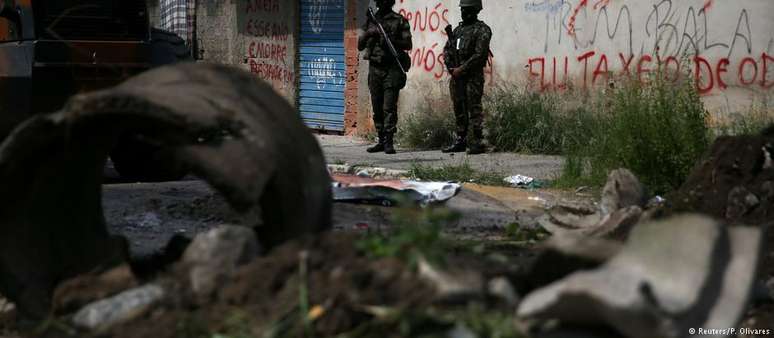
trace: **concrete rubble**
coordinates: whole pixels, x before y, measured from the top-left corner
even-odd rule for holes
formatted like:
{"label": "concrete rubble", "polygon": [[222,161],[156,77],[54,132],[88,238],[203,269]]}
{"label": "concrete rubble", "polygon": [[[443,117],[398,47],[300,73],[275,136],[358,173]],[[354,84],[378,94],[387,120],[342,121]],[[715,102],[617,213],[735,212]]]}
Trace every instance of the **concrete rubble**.
{"label": "concrete rubble", "polygon": [[620,252],[622,244],[616,241],[606,239],[573,235],[563,234],[553,236],[540,246],[540,251],[537,257],[528,268],[526,275],[531,288],[539,288],[561,279],[577,271],[594,269],[602,265]]}
{"label": "concrete rubble", "polygon": [[242,226],[231,226],[225,225],[198,235],[186,250],[181,261],[189,270],[189,282],[194,293],[201,296],[208,296],[234,272],[236,268],[249,262],[260,254],[261,249],[253,230]]}
{"label": "concrete rubble", "polygon": [[519,301],[519,296],[511,282],[507,278],[503,277],[497,277],[490,280],[487,284],[487,291],[490,296],[497,297],[503,300],[510,305],[516,305]]}
{"label": "concrete rubble", "polygon": [[232,208],[248,220],[247,225],[254,228],[262,245],[268,248],[299,235],[327,230],[331,224],[331,182],[320,147],[291,106],[270,87],[244,70],[209,64],[181,64],[159,68],[139,75],[111,89],[74,96],[60,112],[34,116],[19,126],[0,147],[0,184],[4,188],[0,200],[0,260],[14,264],[0,264],[0,292],[16,303],[22,313],[34,317],[43,317],[49,312],[53,288],[58,282],[99,267],[110,267],[125,261],[128,247],[125,239],[111,237],[105,228],[101,202],[102,169],[109,153],[122,134],[136,133],[152,137],[152,142],[170,150],[170,156],[207,182],[226,198]]}
{"label": "concrete rubble", "polygon": [[435,288],[437,295],[437,299],[442,302],[454,302],[458,300],[466,300],[472,298],[479,298],[484,295],[485,287],[485,282],[483,278],[477,271],[461,270],[445,270],[439,269],[423,258],[418,261],[418,272],[419,278]]}
{"label": "concrete rubble", "polygon": [[141,315],[155,303],[161,300],[165,295],[163,288],[157,285],[150,285],[125,291],[113,297],[101,300],[86,306],[77,312],[73,318],[73,323],[77,326],[95,331],[103,330],[111,327],[117,324],[128,321]]}
{"label": "concrete rubble", "polygon": [[645,187],[633,173],[627,169],[619,169],[609,172],[608,179],[603,189],[600,204],[600,210],[603,215],[611,214],[618,210],[633,206],[643,207],[647,201],[647,197]]}
{"label": "concrete rubble", "polygon": [[645,188],[635,175],[625,168],[612,171],[609,175],[607,182],[602,191],[601,201],[597,204],[584,201],[561,200],[549,209],[547,213],[538,220],[538,224],[553,234],[566,234],[576,236],[585,236],[625,240],[632,228],[643,219],[643,215],[652,215],[644,210],[648,202]]}
{"label": "concrete rubble", "polygon": [[558,319],[562,324],[588,327],[607,326],[628,337],[685,337],[690,328],[721,328],[734,327],[742,317],[753,288],[757,265],[762,248],[761,229],[741,227],[728,227],[704,216],[685,215],[658,222],[640,225],[633,229],[628,241],[618,254],[596,269],[575,272],[564,278],[528,294],[519,306],[518,315],[523,318],[544,319]]}
{"label": "concrete rubble", "polygon": [[729,191],[725,217],[728,219],[737,219],[743,217],[760,204],[760,198],[742,186],[738,186]]}
{"label": "concrete rubble", "polygon": [[125,264],[99,274],[85,274],[61,283],[57,287],[54,293],[53,302],[53,309],[55,313],[68,313],[79,309],[89,303],[112,296],[121,292],[138,286],[138,282],[131,269],[128,265]]}

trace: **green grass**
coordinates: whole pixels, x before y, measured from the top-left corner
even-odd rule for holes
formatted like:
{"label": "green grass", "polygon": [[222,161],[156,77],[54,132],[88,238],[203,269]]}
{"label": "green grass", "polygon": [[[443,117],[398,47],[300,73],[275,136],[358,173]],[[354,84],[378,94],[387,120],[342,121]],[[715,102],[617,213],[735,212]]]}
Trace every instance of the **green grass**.
{"label": "green grass", "polygon": [[569,94],[537,93],[512,85],[504,85],[491,91],[484,99],[485,110],[489,115],[485,120],[488,143],[500,151],[542,154],[561,154],[567,149],[582,141],[585,134],[593,126],[590,124],[592,116],[586,105],[578,105],[572,108],[565,107],[565,101]]}
{"label": "green grass", "polygon": [[602,185],[610,171],[619,168],[629,168],[653,193],[664,193],[679,187],[708,146],[711,139],[711,131],[707,124],[708,115],[694,86],[688,82],[676,85],[665,81],[662,76],[655,76],[647,86],[635,81],[627,81],[610,95],[602,98],[603,103],[585,137],[586,141],[568,149],[567,158],[560,183],[576,186],[581,184]]}
{"label": "green grass", "polygon": [[757,98],[745,111],[739,112],[734,112],[722,117],[715,127],[715,134],[719,136],[730,136],[748,134],[758,134],[766,128],[774,124],[774,95],[764,95]]}
{"label": "green grass", "polygon": [[419,105],[418,109],[405,117],[400,117],[398,128],[397,139],[401,146],[413,149],[426,150],[439,149],[450,145],[454,140],[456,127],[453,114],[448,100],[439,100],[433,101],[428,98]]}
{"label": "green grass", "polygon": [[416,264],[421,256],[432,262],[442,263],[445,252],[445,241],[441,238],[441,233],[444,226],[458,219],[459,215],[445,208],[420,208],[404,207],[397,209],[393,217],[393,228],[386,232],[375,231],[368,234],[356,243],[356,248],[370,257],[375,258],[391,257],[400,259],[412,265]]}
{"label": "green grass", "polygon": [[417,179],[425,181],[450,181],[466,183],[473,183],[485,185],[504,186],[508,186],[504,179],[507,175],[493,171],[478,171],[471,167],[468,162],[458,165],[446,165],[438,167],[434,167],[417,164],[413,164],[409,170],[408,176],[413,179]]}

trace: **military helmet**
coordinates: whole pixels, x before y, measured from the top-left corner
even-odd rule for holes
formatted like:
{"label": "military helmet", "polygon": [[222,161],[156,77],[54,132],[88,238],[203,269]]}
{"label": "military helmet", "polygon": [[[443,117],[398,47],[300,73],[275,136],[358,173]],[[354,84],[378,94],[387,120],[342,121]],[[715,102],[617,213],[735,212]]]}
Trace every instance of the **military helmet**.
{"label": "military helmet", "polygon": [[460,0],[460,7],[475,7],[479,9],[482,9],[482,1],[480,0]]}
{"label": "military helmet", "polygon": [[375,0],[376,4],[379,5],[383,4],[386,6],[392,7],[397,2],[394,0]]}

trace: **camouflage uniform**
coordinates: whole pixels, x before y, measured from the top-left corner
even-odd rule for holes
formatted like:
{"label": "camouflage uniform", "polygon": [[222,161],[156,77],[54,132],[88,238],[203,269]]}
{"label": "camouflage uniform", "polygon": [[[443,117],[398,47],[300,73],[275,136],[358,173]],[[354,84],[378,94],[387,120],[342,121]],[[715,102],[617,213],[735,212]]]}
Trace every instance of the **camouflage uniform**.
{"label": "camouflage uniform", "polygon": [[[398,117],[397,107],[400,90],[405,87],[407,76],[400,68],[395,58],[391,53],[389,48],[380,35],[370,36],[361,36],[358,42],[358,48],[361,52],[366,48],[370,49],[366,57],[369,61],[369,67],[368,84],[371,96],[372,102],[374,124],[380,136],[380,146],[387,141],[392,142],[392,135],[396,132]],[[412,49],[411,31],[409,23],[405,18],[394,11],[377,11],[376,16],[389,37],[398,53],[407,58],[408,54],[404,51]],[[369,29],[368,24],[364,28],[365,32]]]}
{"label": "camouflage uniform", "polygon": [[484,86],[484,69],[489,55],[492,32],[489,26],[482,21],[477,20],[472,23],[462,23],[453,30],[453,37],[445,47],[445,55],[455,54],[461,73],[460,77],[452,77],[450,83],[450,90],[456,121],[458,142],[466,143],[472,147],[476,146],[480,147],[483,140],[483,117],[482,98]]}

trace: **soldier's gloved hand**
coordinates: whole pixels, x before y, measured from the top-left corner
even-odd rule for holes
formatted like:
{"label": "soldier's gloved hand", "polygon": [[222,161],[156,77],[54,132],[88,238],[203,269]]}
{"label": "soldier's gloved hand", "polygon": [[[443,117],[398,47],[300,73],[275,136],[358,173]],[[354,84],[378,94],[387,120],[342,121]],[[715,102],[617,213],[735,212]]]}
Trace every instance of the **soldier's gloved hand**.
{"label": "soldier's gloved hand", "polygon": [[455,78],[460,78],[458,77],[462,76],[462,69],[459,67],[455,68],[452,68],[451,71],[451,75]]}
{"label": "soldier's gloved hand", "polygon": [[365,36],[369,38],[378,37],[380,34],[379,30],[377,29],[379,28],[374,25],[370,25],[368,29],[365,33]]}

